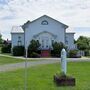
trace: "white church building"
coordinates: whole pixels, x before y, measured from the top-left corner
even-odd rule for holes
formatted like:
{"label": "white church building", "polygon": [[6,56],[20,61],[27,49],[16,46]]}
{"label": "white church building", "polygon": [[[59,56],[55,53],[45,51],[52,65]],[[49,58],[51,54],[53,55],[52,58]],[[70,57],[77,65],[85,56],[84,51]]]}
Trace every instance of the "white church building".
{"label": "white church building", "polygon": [[12,49],[15,46],[21,45],[25,46],[26,49],[29,46],[30,42],[32,39],[37,40],[39,41],[41,45],[40,48],[40,49],[45,50],[52,48],[52,43],[55,42],[61,42],[67,46],[69,50],[74,49],[75,49],[74,38],[74,34],[76,34],[72,32],[68,33],[70,32],[66,32],[66,30],[68,27],[68,26],[50,17],[46,15],[44,15],[38,18],[33,21],[27,21],[24,25],[20,26],[13,26],[12,29],[11,33]]}

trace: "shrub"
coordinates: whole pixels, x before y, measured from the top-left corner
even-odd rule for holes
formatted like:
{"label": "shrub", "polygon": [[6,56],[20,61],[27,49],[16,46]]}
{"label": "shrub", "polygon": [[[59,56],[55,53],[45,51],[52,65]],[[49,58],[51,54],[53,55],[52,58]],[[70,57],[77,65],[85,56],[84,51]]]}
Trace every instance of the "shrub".
{"label": "shrub", "polygon": [[90,56],[90,51],[88,50],[83,51],[85,52],[85,56]]}
{"label": "shrub", "polygon": [[70,50],[68,54],[68,57],[71,58],[76,58],[81,56],[78,56],[78,50]]}
{"label": "shrub", "polygon": [[1,49],[1,52],[4,53],[11,53],[11,44],[6,44],[8,45],[3,45]]}
{"label": "shrub", "polygon": [[41,56],[37,53],[35,52],[32,52],[30,56],[33,58],[37,58]]}
{"label": "shrub", "polygon": [[25,51],[24,46],[14,46],[12,50],[13,51],[13,55],[16,56],[23,56],[24,54],[24,49]]}
{"label": "shrub", "polygon": [[53,50],[51,51],[51,55],[54,57],[60,57],[62,48],[66,48],[64,44],[62,42],[58,43],[59,42],[55,42],[52,44]]}
{"label": "shrub", "polygon": [[38,40],[32,40],[30,43],[29,47],[28,45],[28,57],[32,57],[35,53],[39,53],[41,52],[37,49],[40,47],[40,44]]}

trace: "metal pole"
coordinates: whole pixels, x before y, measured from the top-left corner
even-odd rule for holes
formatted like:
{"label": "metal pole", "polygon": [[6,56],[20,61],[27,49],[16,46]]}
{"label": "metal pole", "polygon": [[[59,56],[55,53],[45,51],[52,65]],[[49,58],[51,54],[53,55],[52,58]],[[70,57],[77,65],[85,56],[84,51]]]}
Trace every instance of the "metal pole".
{"label": "metal pole", "polygon": [[24,88],[26,89],[23,90],[27,90],[27,47],[25,53],[26,51],[25,55],[26,53],[25,58],[25,83],[23,84],[25,84]]}

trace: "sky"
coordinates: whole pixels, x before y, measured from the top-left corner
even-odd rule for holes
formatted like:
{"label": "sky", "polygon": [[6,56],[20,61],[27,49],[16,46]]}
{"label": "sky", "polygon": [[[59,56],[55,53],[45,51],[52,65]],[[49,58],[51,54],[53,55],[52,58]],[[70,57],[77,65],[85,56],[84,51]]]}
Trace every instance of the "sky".
{"label": "sky", "polygon": [[17,26],[22,25],[27,21],[29,20],[32,21],[37,18],[43,15],[47,15],[65,24],[69,26],[70,27],[66,30],[69,32],[73,32],[77,33],[75,35],[75,39],[76,39],[81,35],[90,37],[90,12],[89,14],[90,10],[90,0],[0,0],[0,32],[2,35],[4,40],[5,39],[11,39],[11,35],[10,34],[12,27],[13,26]]}

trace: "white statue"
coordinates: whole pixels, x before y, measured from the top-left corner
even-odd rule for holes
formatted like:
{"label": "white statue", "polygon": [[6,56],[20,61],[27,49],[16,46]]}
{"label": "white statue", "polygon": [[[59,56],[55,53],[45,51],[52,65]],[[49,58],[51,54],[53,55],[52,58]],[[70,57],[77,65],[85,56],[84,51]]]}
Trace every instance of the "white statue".
{"label": "white statue", "polygon": [[66,76],[67,69],[67,65],[66,56],[66,52],[64,48],[63,48],[61,52],[61,68],[62,74],[63,72]]}

